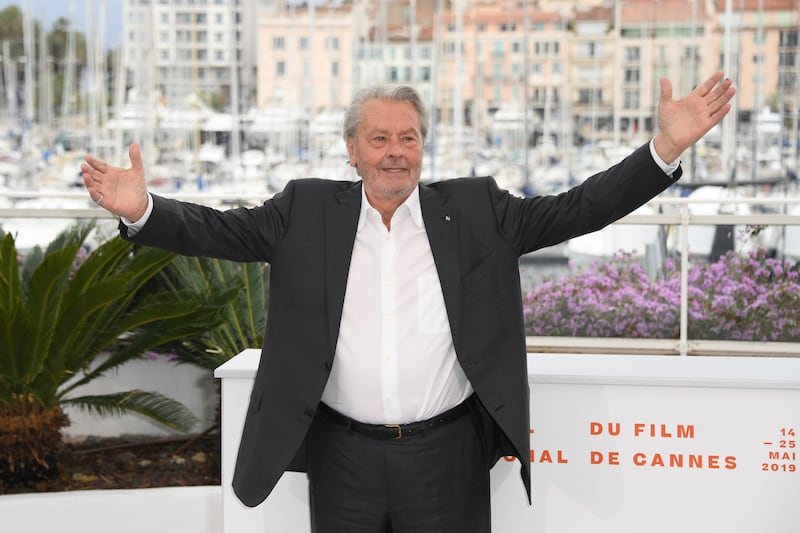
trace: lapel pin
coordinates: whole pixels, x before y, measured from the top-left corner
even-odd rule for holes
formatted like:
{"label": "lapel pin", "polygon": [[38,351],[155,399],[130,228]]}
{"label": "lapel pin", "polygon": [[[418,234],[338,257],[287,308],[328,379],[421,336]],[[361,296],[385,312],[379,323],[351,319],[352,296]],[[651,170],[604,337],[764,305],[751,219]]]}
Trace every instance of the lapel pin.
{"label": "lapel pin", "polygon": [[451,217],[448,215],[444,215],[442,218],[444,221],[449,222],[451,221]]}

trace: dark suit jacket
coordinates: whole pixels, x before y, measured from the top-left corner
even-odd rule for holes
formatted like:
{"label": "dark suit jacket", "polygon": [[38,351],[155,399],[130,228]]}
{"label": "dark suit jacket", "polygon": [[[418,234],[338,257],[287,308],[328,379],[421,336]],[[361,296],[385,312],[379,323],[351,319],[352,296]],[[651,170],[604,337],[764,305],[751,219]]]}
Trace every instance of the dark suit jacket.
{"label": "dark suit jacket", "polygon": [[[131,240],[139,243],[166,248],[182,254],[271,263],[270,308],[261,357],[249,405],[234,474],[233,489],[244,504],[254,507],[265,499],[286,469],[304,470],[304,438],[316,410],[332,366],[361,200],[361,183],[306,179],[296,180],[262,206],[222,211],[154,196],[153,216]],[[521,476],[530,499],[529,425],[529,396],[518,262],[519,255],[599,229],[630,212],[675,182],[660,170],[645,145],[622,162],[560,195],[520,199],[498,188],[493,178],[466,178],[420,185],[420,200],[425,225],[442,288],[457,358],[480,399],[490,465],[503,455],[515,455],[521,462]]]}

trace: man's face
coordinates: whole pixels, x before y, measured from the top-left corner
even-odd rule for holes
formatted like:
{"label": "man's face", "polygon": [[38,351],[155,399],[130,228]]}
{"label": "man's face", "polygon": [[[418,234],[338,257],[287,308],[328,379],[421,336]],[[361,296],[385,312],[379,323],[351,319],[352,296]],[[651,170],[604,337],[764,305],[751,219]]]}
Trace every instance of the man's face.
{"label": "man's face", "polygon": [[394,202],[398,205],[404,201],[420,180],[423,146],[419,116],[411,103],[405,101],[371,100],[363,105],[361,118],[354,138],[348,138],[346,142],[351,165],[355,166],[362,179],[366,194],[371,203]]}

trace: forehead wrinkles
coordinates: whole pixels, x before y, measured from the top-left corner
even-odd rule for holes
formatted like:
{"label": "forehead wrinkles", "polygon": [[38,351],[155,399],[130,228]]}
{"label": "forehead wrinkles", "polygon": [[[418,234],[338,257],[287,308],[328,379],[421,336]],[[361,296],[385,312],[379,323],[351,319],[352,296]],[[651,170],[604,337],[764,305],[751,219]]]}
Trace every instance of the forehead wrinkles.
{"label": "forehead wrinkles", "polygon": [[367,132],[389,133],[396,132],[403,134],[412,132],[420,137],[420,119],[412,105],[408,102],[396,101],[372,100],[364,104],[362,111],[362,117],[358,129]]}

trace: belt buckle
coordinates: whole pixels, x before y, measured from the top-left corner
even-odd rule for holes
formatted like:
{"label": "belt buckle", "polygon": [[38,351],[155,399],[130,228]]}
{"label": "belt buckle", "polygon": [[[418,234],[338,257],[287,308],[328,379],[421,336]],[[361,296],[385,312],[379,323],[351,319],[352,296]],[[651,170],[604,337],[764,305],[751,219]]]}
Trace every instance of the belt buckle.
{"label": "belt buckle", "polygon": [[397,435],[393,437],[392,436],[392,440],[396,440],[402,438],[402,429],[400,425],[398,424],[385,424],[384,427],[389,428],[395,428],[397,431]]}

